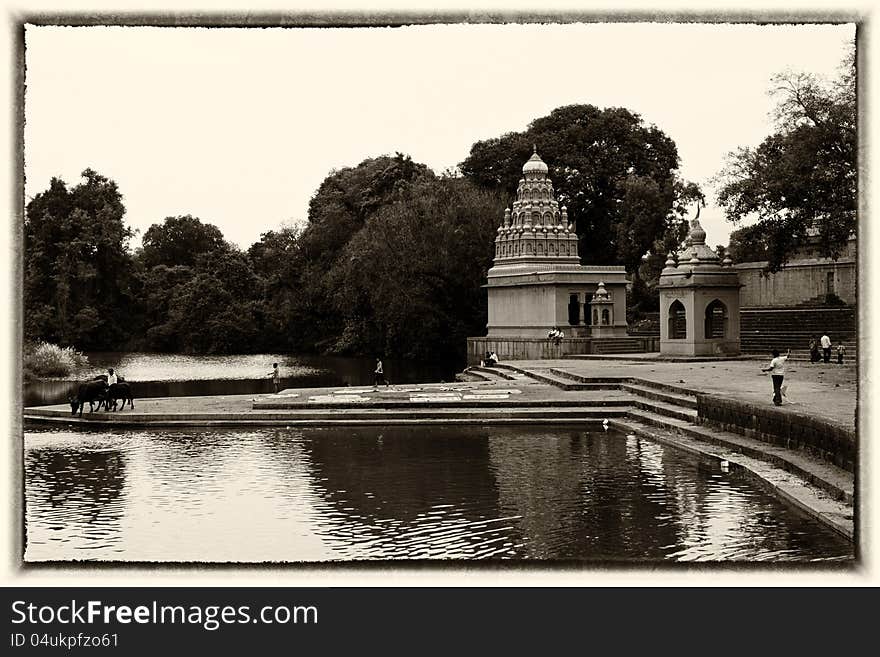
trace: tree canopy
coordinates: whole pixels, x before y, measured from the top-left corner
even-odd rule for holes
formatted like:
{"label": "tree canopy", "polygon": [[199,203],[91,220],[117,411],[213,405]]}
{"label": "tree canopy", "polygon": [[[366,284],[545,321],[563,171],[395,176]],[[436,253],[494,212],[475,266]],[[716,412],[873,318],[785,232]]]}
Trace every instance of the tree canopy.
{"label": "tree canopy", "polygon": [[143,236],[142,260],[145,267],[150,268],[158,265],[175,266],[192,266],[197,258],[204,254],[224,251],[229,248],[224,239],[221,231],[215,225],[202,223],[200,219],[187,214],[186,216],[168,217],[160,224],[153,224]]}
{"label": "tree canopy", "polygon": [[91,169],[82,172],[83,181],[71,188],[58,178],[53,178],[47,190],[38,194],[27,204],[24,225],[24,278],[25,336],[29,339],[41,339],[82,348],[100,348],[123,341],[128,332],[127,324],[133,308],[129,290],[131,271],[126,247],[132,233],[122,222],[125,211],[117,184]]}
{"label": "tree canopy", "polygon": [[774,113],[777,130],[755,148],[744,147],[728,155],[726,165],[717,178],[722,183],[717,199],[729,220],[735,222],[754,217],[765,246],[770,270],[775,272],[802,246],[809,242],[815,244],[822,255],[834,258],[838,256],[857,226],[857,135],[854,55],[853,51],[843,64],[840,77],[829,84],[813,74],[787,72],[774,76],[771,94],[778,100]]}

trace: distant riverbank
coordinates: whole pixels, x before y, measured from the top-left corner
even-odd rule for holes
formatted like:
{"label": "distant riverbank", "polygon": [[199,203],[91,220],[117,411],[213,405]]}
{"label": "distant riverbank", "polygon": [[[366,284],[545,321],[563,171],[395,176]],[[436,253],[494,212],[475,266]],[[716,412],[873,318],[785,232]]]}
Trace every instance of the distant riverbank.
{"label": "distant riverbank", "polygon": [[[272,354],[205,356],[136,352],[89,352],[87,366],[66,377],[26,381],[23,388],[23,404],[28,406],[64,403],[68,395],[80,381],[90,378],[112,367],[136,386],[135,393],[139,398],[156,397],[231,394],[254,394],[271,391],[272,386],[270,376],[273,363],[278,362],[284,387],[310,387],[371,384],[375,360],[371,358]],[[431,363],[390,359],[383,361],[386,376],[394,383],[406,383],[451,381],[463,365],[455,362]]]}

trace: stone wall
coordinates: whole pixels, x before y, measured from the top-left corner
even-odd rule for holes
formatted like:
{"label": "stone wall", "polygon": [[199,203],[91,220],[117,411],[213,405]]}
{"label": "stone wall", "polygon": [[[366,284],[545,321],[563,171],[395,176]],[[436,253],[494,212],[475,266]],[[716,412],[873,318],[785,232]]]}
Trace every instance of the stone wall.
{"label": "stone wall", "polygon": [[[614,342],[614,338],[599,340],[592,338],[566,338],[558,345],[546,338],[489,337],[471,337],[467,339],[467,362],[469,366],[477,365],[485,355],[486,351],[495,351],[501,361],[510,360],[527,360],[560,359],[567,355],[602,353],[612,353],[605,349],[597,348],[598,342],[611,346]],[[659,338],[648,336],[638,336],[641,352],[657,351],[659,346]],[[631,337],[624,340],[635,339]]]}
{"label": "stone wall", "polygon": [[699,423],[716,427],[790,449],[803,450],[816,457],[834,464],[850,472],[854,472],[857,452],[857,441],[855,432],[821,419],[778,409],[772,406],[758,407],[749,403],[707,395],[697,394]]}
{"label": "stone wall", "polygon": [[740,307],[785,306],[793,306],[828,293],[828,274],[833,273],[833,292],[846,303],[855,305],[857,280],[855,260],[851,258],[841,258],[836,262],[826,259],[799,260],[786,265],[779,271],[773,274],[765,272],[766,262],[743,263],[735,265],[740,281],[743,285],[740,291]]}

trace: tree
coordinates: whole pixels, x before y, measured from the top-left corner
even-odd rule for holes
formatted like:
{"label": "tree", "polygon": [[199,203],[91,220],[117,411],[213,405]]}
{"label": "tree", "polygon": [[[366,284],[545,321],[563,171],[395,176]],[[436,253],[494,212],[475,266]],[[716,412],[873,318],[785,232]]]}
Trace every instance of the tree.
{"label": "tree", "polygon": [[47,190],[36,195],[27,205],[24,226],[24,283],[25,333],[26,339],[40,339],[87,349],[118,349],[127,341],[134,303],[130,291],[132,263],[126,247],[132,231],[123,224],[125,210],[117,184],[89,168],[82,172],[84,181],[69,189],[61,179],[53,177]]}
{"label": "tree", "polygon": [[717,197],[729,221],[738,222],[746,218],[757,217],[756,230],[762,231],[766,244],[770,271],[776,271],[802,246],[809,242],[817,246],[821,255],[836,259],[856,228],[857,138],[854,50],[844,63],[838,80],[828,84],[812,74],[785,72],[774,77],[771,93],[778,100],[774,114],[777,130],[756,148],[742,148],[728,155],[726,165],[717,178],[722,185]]}
{"label": "tree", "polygon": [[398,153],[394,157],[384,156],[365,160],[355,167],[331,172],[323,182],[310,202],[308,223],[297,241],[297,260],[295,268],[296,302],[296,314],[289,329],[296,337],[297,343],[307,350],[330,348],[343,329],[343,319],[331,301],[335,291],[330,276],[347,244],[363,227],[369,218],[380,208],[393,201],[410,183],[423,178],[433,178],[434,174],[425,165],[413,162],[409,156]]}
{"label": "tree", "polygon": [[152,224],[143,237],[143,248],[141,259],[147,269],[158,265],[175,266],[192,266],[200,255],[210,253],[219,253],[229,249],[220,230],[214,225],[200,222],[201,220],[190,215],[167,217],[162,224]]}
{"label": "tree", "polygon": [[479,189],[467,180],[446,177],[439,179],[424,178],[410,184],[393,203],[380,208],[348,244],[332,274],[335,308],[344,318],[344,325],[336,345],[338,350],[359,353],[376,353],[420,359],[462,358],[467,336],[484,330],[486,322],[486,297],[481,287],[494,254],[494,234],[503,214],[503,202],[497,194]]}
{"label": "tree", "polygon": [[769,256],[767,240],[762,227],[759,224],[738,229],[731,232],[727,249],[727,253],[734,262],[758,262],[767,261]]}
{"label": "tree", "polygon": [[639,115],[622,108],[599,109],[591,105],[573,105],[555,109],[551,114],[533,121],[524,133],[511,133],[474,144],[468,157],[459,165],[463,174],[478,185],[510,195],[516,190],[523,163],[531,156],[533,143],[548,166],[560,204],[567,206],[569,217],[574,221],[579,238],[579,251],[582,261],[594,264],[625,264],[629,272],[637,272],[643,255],[654,247],[658,239],[662,243],[681,233],[681,205],[703,196],[698,187],[677,177],[678,155],[674,142],[655,126],[646,126]]}

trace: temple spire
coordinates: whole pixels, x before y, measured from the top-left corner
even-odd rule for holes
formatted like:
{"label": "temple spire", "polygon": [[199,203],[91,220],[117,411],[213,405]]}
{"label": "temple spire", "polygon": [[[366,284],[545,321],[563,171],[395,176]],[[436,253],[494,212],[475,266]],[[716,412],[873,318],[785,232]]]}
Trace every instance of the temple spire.
{"label": "temple spire", "polygon": [[566,209],[558,204],[549,175],[549,168],[537,153],[536,144],[533,144],[533,154],[524,164],[522,170],[523,176],[519,184],[515,200],[510,208],[505,210],[496,241],[495,261],[511,259],[536,261],[540,263],[554,262],[579,263],[577,252],[578,242],[569,220]]}

